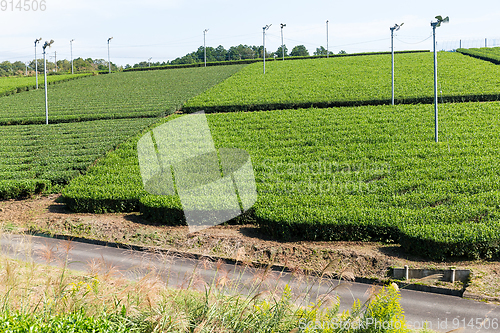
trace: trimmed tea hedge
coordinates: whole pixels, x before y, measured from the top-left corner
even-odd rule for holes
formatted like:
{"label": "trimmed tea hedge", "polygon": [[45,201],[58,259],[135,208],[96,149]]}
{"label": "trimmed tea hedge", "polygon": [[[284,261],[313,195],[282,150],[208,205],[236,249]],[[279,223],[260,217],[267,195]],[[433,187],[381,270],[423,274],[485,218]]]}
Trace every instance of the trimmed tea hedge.
{"label": "trimmed tea hedge", "polygon": [[462,257],[475,259],[484,258],[495,258],[500,256],[500,225],[498,218],[493,221],[486,223],[479,223],[471,222],[463,224],[432,224],[410,225],[401,227],[401,234],[399,242],[406,251],[437,260],[444,260],[451,257]]}
{"label": "trimmed tea hedge", "polygon": [[458,52],[472,57],[491,62],[495,64],[500,64],[500,47],[496,47],[490,48],[485,47],[483,48],[474,48],[468,49],[460,48],[456,50]]}
{"label": "trimmed tea hedge", "polygon": [[[372,106],[344,108],[287,110],[263,112],[211,114],[207,116],[216,147],[244,149],[251,155],[257,184],[258,200],[249,214],[267,234],[279,240],[368,241],[398,242],[408,251],[436,259],[451,257],[491,257],[498,254],[500,215],[500,170],[498,166],[500,143],[496,129],[499,125],[500,106],[496,103],[463,103],[440,105],[441,143],[433,142],[433,107],[429,105]],[[82,202],[76,207],[80,211],[116,211],[122,208],[139,210],[157,223],[175,225],[184,224],[179,198],[151,196],[143,190],[137,158],[136,145],[140,135],[108,155],[86,174],[72,181],[63,193],[68,202]]]}
{"label": "trimmed tea hedge", "polygon": [[139,210],[143,215],[146,218],[156,223],[176,226],[177,225],[186,225],[186,222],[179,197],[169,196],[150,195],[148,194],[140,198]]}
{"label": "trimmed tea hedge", "polygon": [[[154,71],[150,72],[114,73],[110,75],[99,75],[70,81],[51,87],[48,92],[49,114],[49,123],[77,122],[93,120],[156,117],[167,115],[179,109],[185,101],[197,95],[228,77],[241,69],[242,65],[237,66],[224,66],[208,68],[196,68],[178,69],[170,71]],[[27,124],[45,124],[45,103],[44,90],[40,89],[24,93],[0,98],[0,125]]]}
{"label": "trimmed tea hedge", "polygon": [[[0,77],[0,96],[6,96],[17,93],[36,89],[36,76],[31,76],[29,77]],[[55,83],[60,83],[79,78],[94,75],[91,73],[82,73],[84,74],[78,74],[54,75],[50,75],[46,78],[50,86]],[[44,76],[40,74],[38,79],[39,83],[39,89],[44,88]]]}
{"label": "trimmed tea hedge", "polygon": [[[173,112],[186,100],[228,77],[241,67],[234,66],[208,69],[185,69],[167,72],[145,73],[117,73],[105,76],[99,75],[57,85],[49,90],[49,125],[45,125],[45,119],[43,89],[0,98],[0,130],[0,199],[24,197],[37,193],[51,191],[58,191],[72,179],[81,174],[85,174],[90,165],[120,144],[156,121],[158,116]],[[93,188],[84,186],[79,194],[79,200],[68,200],[69,206],[76,210],[90,210],[98,212],[121,211],[129,211],[138,209],[139,199],[138,195],[122,200],[125,194],[119,190],[120,179],[114,179],[117,188],[109,192],[103,192],[101,184]],[[106,183],[108,188],[114,184]],[[63,80],[65,76],[56,76]]]}
{"label": "trimmed tea hedge", "polygon": [[[251,64],[221,84],[190,100],[182,108],[187,113],[203,110],[208,113],[217,112],[249,111],[317,107],[332,107],[391,104],[391,54],[381,54],[356,57],[340,57],[332,59],[310,59],[295,61],[275,61],[266,66],[266,75],[262,74],[262,64]],[[467,57],[459,53],[438,52],[440,102],[493,101],[500,100],[500,67],[480,60]],[[395,104],[404,104],[433,103],[433,56],[431,52],[397,54],[395,61]]]}
{"label": "trimmed tea hedge", "polygon": [[145,118],[130,119],[106,120],[67,124],[0,126],[0,199],[8,199],[28,196],[39,193],[60,190],[60,186],[68,184],[70,180],[81,173],[85,173],[88,167],[97,159],[103,157],[105,153],[113,149],[120,143],[151,124],[153,119]]}
{"label": "trimmed tea hedge", "polygon": [[0,199],[12,199],[29,197],[35,194],[38,194],[50,190],[51,186],[52,185],[50,181],[41,179],[15,179],[8,180],[2,179],[0,182]]}

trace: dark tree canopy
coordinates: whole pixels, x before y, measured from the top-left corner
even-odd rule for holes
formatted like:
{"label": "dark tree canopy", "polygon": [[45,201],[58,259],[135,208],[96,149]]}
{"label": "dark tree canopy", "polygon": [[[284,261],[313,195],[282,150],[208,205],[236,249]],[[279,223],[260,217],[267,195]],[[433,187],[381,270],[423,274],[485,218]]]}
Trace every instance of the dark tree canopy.
{"label": "dark tree canopy", "polygon": [[296,45],[292,50],[290,54],[292,56],[309,56],[309,53],[307,49],[304,45]]}

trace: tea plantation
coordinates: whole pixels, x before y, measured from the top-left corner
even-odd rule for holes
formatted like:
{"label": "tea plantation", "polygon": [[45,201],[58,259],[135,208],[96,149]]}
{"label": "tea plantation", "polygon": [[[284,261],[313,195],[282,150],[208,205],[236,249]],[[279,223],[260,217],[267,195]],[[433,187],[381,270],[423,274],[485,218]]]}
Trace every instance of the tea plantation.
{"label": "tea plantation", "polygon": [[[442,143],[433,142],[433,105],[376,106],[318,109],[280,110],[263,112],[210,114],[207,118],[217,147],[245,149],[252,157],[258,192],[258,201],[253,209],[252,215],[267,233],[277,239],[338,240],[355,240],[400,242],[407,250],[439,259],[452,256],[488,257],[496,254],[500,231],[500,170],[498,166],[500,143],[496,130],[500,124],[497,116],[500,111],[498,102],[446,104],[441,106]],[[72,209],[79,211],[117,211],[123,208],[140,211],[159,222],[173,224],[182,223],[182,208],[178,198],[148,195],[142,188],[136,149],[137,137],[108,156],[85,176],[76,179],[63,191]]]}
{"label": "tea plantation", "polygon": [[[31,76],[29,77],[0,77],[0,96],[4,96],[24,91],[33,90],[37,89],[36,82],[36,76]],[[54,83],[59,83],[67,81],[74,79],[92,75],[91,73],[84,73],[82,74],[72,74],[50,75],[46,78],[49,84],[50,85]],[[38,81],[38,88],[43,90],[44,86],[44,76],[39,74]]]}
{"label": "tea plantation", "polygon": [[[158,120],[158,117],[173,113],[177,109],[188,99],[221,81],[240,69],[237,65],[218,68],[208,68],[204,71],[198,68],[138,73],[118,73],[86,77],[53,85],[48,91],[49,99],[49,124],[45,125],[45,106],[44,89],[31,90],[0,98],[0,169],[0,199],[24,197],[37,193],[58,191],[74,177],[85,172],[90,165],[123,142]],[[13,82],[18,82],[17,78],[12,78]]]}
{"label": "tea plantation", "polygon": [[[61,192],[68,206],[76,212],[98,212],[139,211],[156,222],[174,225],[185,224],[179,197],[149,195],[143,188],[139,168],[136,145],[144,127],[159,125],[181,115],[170,116],[158,122],[158,117],[171,113],[183,104],[182,110],[187,113],[205,109],[216,147],[244,149],[251,155],[257,184],[258,201],[245,217],[255,222],[269,235],[280,240],[349,240],[398,242],[408,251],[436,259],[455,257],[489,258],[500,254],[500,141],[498,137],[500,104],[500,69],[496,64],[457,53],[440,52],[438,58],[440,87],[440,143],[434,143],[434,115],[432,89],[432,53],[398,54],[396,59],[396,106],[384,105],[390,102],[390,55],[374,55],[268,62],[264,76],[261,64],[257,63],[242,67],[230,66],[123,73],[81,79],[54,86],[51,109],[54,129],[45,133],[50,139],[41,137],[43,114],[33,103],[36,91],[0,98],[0,122],[4,124],[34,124],[2,127],[15,129],[4,133],[12,149],[1,152],[3,172],[24,173],[28,190],[14,192],[9,189],[11,179],[3,181],[11,197],[70,182]],[[107,152],[106,156],[89,168],[84,167]],[[41,149],[42,142],[54,142],[50,148]],[[67,151],[56,160],[54,151]]]}
{"label": "tea plantation", "polygon": [[[312,59],[296,61],[275,61],[266,65],[266,75],[262,75],[262,64],[256,63],[248,66],[221,84],[214,87],[209,91],[190,100],[183,108],[187,112],[202,110],[209,112],[245,111],[312,107],[326,107],[391,104],[391,54],[381,55],[351,56],[332,58]],[[457,53],[440,52],[438,59],[439,97],[441,102],[485,101],[499,100],[500,68],[494,64]],[[400,104],[433,103],[433,53],[420,53],[395,54],[395,103]]]}

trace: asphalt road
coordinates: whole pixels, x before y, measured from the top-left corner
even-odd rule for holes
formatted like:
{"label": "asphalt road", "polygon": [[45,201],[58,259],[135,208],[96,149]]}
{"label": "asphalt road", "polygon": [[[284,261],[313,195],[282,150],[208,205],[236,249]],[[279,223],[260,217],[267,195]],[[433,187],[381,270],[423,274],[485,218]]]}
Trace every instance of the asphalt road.
{"label": "asphalt road", "polygon": [[[357,298],[363,302],[368,298],[373,287],[371,285],[296,275],[290,273],[251,268],[221,263],[213,263],[166,254],[142,252],[77,242],[69,242],[50,238],[31,236],[4,235],[0,239],[0,251],[9,257],[54,265],[60,265],[66,261],[70,269],[87,271],[93,266],[106,270],[110,269],[131,279],[138,279],[151,272],[159,275],[170,287],[200,286],[224,279],[238,279],[237,293],[253,293],[271,290],[279,286],[289,285],[293,292],[295,303],[304,305],[315,300],[317,296],[327,294],[340,296],[340,309],[349,309]],[[401,304],[405,312],[406,321],[411,327],[420,328],[426,321],[429,328],[442,332],[446,332],[454,329],[461,328],[460,332],[500,332],[500,306],[464,299],[457,297],[401,289]]]}

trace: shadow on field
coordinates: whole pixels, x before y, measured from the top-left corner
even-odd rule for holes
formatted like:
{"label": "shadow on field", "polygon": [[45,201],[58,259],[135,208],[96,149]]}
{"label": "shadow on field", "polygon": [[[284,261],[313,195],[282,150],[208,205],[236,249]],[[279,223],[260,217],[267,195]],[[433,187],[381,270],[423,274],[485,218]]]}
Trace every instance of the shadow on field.
{"label": "shadow on field", "polygon": [[272,241],[282,243],[288,243],[288,242],[277,240],[263,233],[258,226],[252,225],[248,225],[250,226],[245,226],[240,228],[239,231],[242,235],[251,238],[260,239],[258,240]]}
{"label": "shadow on field", "polygon": [[62,214],[73,214],[73,213],[66,205],[66,204],[61,201],[56,200],[53,204],[49,205],[47,210],[48,210],[49,213]]}
{"label": "shadow on field", "polygon": [[[378,249],[382,254],[399,259],[412,261],[413,262],[430,263],[441,264],[446,264],[450,266],[459,265],[463,265],[471,262],[473,259],[465,257],[456,257],[447,261],[438,261],[427,258],[422,257],[417,255],[408,253],[398,244],[395,244],[391,246],[380,246]],[[500,260],[500,258],[492,258],[484,261],[494,262]]]}
{"label": "shadow on field", "polygon": [[413,255],[406,253],[403,249],[399,244],[393,244],[395,245],[387,246],[381,246],[377,249],[383,254],[389,256],[396,257],[402,259],[408,259],[412,258],[413,260],[422,261],[422,259],[418,258]]}
{"label": "shadow on field", "polygon": [[156,221],[150,220],[146,218],[142,215],[139,213],[130,213],[123,216],[124,219],[135,224],[138,224],[148,226],[164,226],[165,224],[160,223]]}

